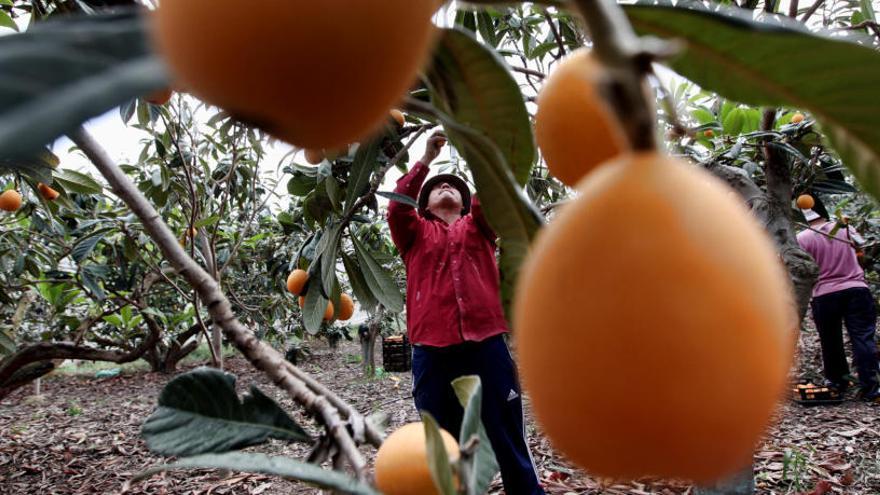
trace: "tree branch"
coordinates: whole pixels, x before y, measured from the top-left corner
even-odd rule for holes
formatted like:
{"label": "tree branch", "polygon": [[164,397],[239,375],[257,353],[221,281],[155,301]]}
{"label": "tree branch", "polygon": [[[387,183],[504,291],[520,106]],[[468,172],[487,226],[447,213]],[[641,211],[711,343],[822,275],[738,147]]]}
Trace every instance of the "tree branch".
{"label": "tree branch", "polygon": [[343,452],[359,479],[366,479],[367,466],[338,411],[325,396],[316,395],[303,381],[290,372],[285,360],[277,351],[261,341],[235,317],[231,309],[231,304],[220,289],[216,281],[188,256],[154,208],[93,137],[82,127],[70,134],[70,138],[89,158],[103,176],[120,199],[126,203],[142,222],[144,227],[166,258],[197,292],[215,324],[219,326],[226,336],[254,367],[260,370],[311,414],[320,419]]}
{"label": "tree branch", "polygon": [[612,0],[576,0],[572,3],[578,7],[588,26],[593,44],[593,51],[609,71],[609,79],[603,82],[603,92],[614,109],[633,149],[637,151],[647,151],[656,150],[657,146],[654,129],[656,114],[654,110],[653,99],[649,100],[644,84],[644,76],[650,69],[650,63],[655,56],[654,52],[666,49],[666,45],[659,42],[653,47],[648,47],[635,33],[621,7]]}

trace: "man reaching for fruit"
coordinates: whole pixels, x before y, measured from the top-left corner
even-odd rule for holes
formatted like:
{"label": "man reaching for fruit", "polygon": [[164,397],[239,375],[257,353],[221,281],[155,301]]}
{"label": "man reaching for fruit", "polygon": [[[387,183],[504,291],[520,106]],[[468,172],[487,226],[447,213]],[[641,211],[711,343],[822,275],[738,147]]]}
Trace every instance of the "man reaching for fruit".
{"label": "man reaching for fruit", "polygon": [[396,193],[418,198],[418,209],[401,202],[391,201],[387,212],[392,238],[407,268],[407,325],[409,338],[413,344],[413,391],[416,407],[431,414],[443,429],[458,437],[464,413],[451,384],[455,378],[466,375],[478,375],[483,383],[482,421],[499,464],[505,490],[508,495],[525,494],[543,494],[525,436],[521,391],[515,366],[504,339],[508,331],[499,296],[499,275],[495,257],[495,234],[481,213],[479,201],[473,198],[465,181],[455,175],[439,174],[426,181],[430,164],[439,154],[446,141],[444,134],[436,133],[429,138],[424,157],[397,182]]}

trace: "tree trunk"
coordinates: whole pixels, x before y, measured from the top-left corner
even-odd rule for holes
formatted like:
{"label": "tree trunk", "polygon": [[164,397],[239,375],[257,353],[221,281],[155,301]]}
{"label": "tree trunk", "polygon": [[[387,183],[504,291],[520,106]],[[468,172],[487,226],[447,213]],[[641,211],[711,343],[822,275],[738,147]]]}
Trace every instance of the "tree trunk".
{"label": "tree trunk", "polygon": [[363,369],[365,376],[370,377],[375,376],[376,369],[375,358],[375,344],[377,338],[381,332],[381,323],[384,317],[385,310],[383,306],[379,305],[375,314],[371,316],[367,324],[368,328],[366,336],[361,337],[361,341],[363,358]]}
{"label": "tree trunk", "polygon": [[214,359],[213,360],[212,365],[223,371],[224,367],[222,352],[222,329],[216,325],[212,327],[211,338],[210,344],[214,350],[213,355]]}
{"label": "tree trunk", "polygon": [[[764,142],[763,151],[765,159],[765,173],[768,191],[764,192],[740,169],[716,163],[706,163],[707,168],[726,182],[741,195],[773,240],[781,257],[787,268],[791,282],[799,323],[804,319],[810,300],[813,286],[818,278],[819,269],[810,256],[802,250],[797,242],[795,228],[790,217],[792,188],[789,164],[780,151]],[[753,469],[752,465],[728,479],[710,487],[698,489],[695,493],[702,495],[751,495],[755,492]],[[774,109],[765,109],[763,116],[762,129],[768,130],[773,128],[775,113]]]}

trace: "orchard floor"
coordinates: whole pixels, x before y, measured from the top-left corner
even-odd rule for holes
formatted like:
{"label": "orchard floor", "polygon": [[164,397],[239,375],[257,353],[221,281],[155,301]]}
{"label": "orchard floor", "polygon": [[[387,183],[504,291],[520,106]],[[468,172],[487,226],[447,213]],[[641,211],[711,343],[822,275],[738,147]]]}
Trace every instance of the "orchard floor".
{"label": "orchard floor", "polygon": [[[123,493],[169,494],[294,494],[317,493],[315,489],[269,476],[202,470],[161,475],[127,486],[133,474],[163,461],[148,452],[138,434],[139,427],[154,407],[158,393],[170,377],[141,371],[130,371],[113,378],[97,379],[93,375],[57,375],[44,380],[41,399],[30,396],[32,389],[19,390],[0,404],[0,494],[100,494]],[[850,401],[841,406],[805,408],[789,402],[780,409],[778,423],[756,454],[755,465],[759,494],[880,494],[880,408]],[[358,344],[346,343],[334,351],[313,343],[313,354],[301,366],[365,413],[381,411],[390,415],[391,428],[419,419],[410,398],[411,380],[410,373],[387,373],[370,381],[361,377]],[[689,494],[694,490],[686,484],[653,480],[623,484],[593,479],[574,469],[555,452],[528,416],[529,439],[548,494]],[[270,393],[307,426],[313,424],[299,416],[297,409],[242,359],[234,358],[227,361],[227,368],[237,375],[241,393],[253,383]],[[815,331],[806,331],[801,337],[801,377],[818,371],[818,349]],[[308,450],[304,445],[273,442],[250,450],[303,458]],[[502,493],[499,480],[492,485],[492,494]],[[364,448],[365,455],[372,457],[375,450]]]}

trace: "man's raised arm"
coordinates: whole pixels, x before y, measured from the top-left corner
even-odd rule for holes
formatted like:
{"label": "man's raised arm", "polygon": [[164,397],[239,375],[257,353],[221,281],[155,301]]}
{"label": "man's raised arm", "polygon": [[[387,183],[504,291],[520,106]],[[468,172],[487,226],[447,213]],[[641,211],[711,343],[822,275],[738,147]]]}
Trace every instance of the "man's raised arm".
{"label": "man's raised arm", "polygon": [[[402,255],[408,250],[416,238],[420,221],[419,215],[413,207],[407,204],[391,200],[388,209],[388,219],[393,241]],[[424,155],[412,168],[409,172],[398,180],[394,192],[405,195],[417,200],[420,189],[429,171],[428,165],[439,155],[440,150],[447,140],[441,133],[436,133],[429,138]]]}

